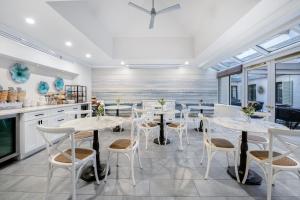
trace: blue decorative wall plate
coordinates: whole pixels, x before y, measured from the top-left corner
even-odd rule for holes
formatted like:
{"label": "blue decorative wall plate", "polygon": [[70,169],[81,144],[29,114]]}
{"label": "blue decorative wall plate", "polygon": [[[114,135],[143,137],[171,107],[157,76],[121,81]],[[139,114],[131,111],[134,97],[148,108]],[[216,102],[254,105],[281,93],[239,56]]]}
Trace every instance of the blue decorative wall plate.
{"label": "blue decorative wall plate", "polygon": [[49,86],[47,82],[41,81],[40,82],[38,86],[38,90],[39,94],[46,95],[49,90]]}
{"label": "blue decorative wall plate", "polygon": [[61,78],[57,78],[54,82],[54,83],[56,90],[60,91],[64,89],[64,80]]}
{"label": "blue decorative wall plate", "polygon": [[15,63],[10,69],[10,73],[12,80],[18,83],[24,83],[29,79],[30,75],[30,71],[28,67],[26,65],[18,63]]}

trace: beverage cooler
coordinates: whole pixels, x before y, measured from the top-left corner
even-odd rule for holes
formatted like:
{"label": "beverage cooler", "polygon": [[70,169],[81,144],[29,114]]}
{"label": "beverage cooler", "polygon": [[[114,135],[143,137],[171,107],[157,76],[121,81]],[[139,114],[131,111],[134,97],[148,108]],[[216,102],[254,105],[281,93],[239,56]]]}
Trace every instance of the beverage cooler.
{"label": "beverage cooler", "polygon": [[16,115],[13,115],[9,116],[0,116],[0,163],[1,163],[5,161],[18,156],[19,155],[17,146],[18,141],[17,134],[17,117]]}

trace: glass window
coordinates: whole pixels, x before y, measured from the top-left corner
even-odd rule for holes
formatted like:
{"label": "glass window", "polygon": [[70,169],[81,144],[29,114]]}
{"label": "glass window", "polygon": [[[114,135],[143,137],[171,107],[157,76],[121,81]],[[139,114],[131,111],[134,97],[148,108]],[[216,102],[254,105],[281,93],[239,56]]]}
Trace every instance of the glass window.
{"label": "glass window", "polygon": [[286,31],[270,39],[259,45],[260,47],[266,49],[266,50],[271,52],[279,49],[290,45],[296,43],[300,41],[300,33],[292,29],[287,31]]}
{"label": "glass window", "polygon": [[228,58],[230,59],[227,59],[221,62],[221,64],[228,68],[228,67],[232,67],[240,65],[240,63],[239,63],[233,59],[232,58]]}
{"label": "glass window", "polygon": [[232,105],[241,106],[241,93],[242,85],[241,78],[241,74],[237,74],[235,75],[231,75],[230,78],[230,104]]}
{"label": "glass window", "polygon": [[248,100],[248,104],[252,104],[255,108],[256,111],[267,111],[266,104],[267,104],[268,94],[268,73],[267,66],[261,66],[263,67],[253,68],[255,69],[250,69],[247,74],[248,84],[247,82],[248,88],[248,94],[247,92]]}
{"label": "glass window", "polygon": [[275,108],[275,118],[277,123],[281,123],[292,129],[300,129],[300,70],[300,59],[298,58],[296,59],[292,59],[288,61],[276,63],[276,76],[275,89],[276,87],[275,96],[276,103]]}
{"label": "glass window", "polygon": [[256,101],[256,84],[250,84],[252,85],[248,85],[248,101]]}
{"label": "glass window", "polygon": [[252,49],[248,49],[248,50],[241,53],[236,56],[235,57],[240,60],[244,62],[257,58],[261,56],[262,56],[262,54],[251,48]]}

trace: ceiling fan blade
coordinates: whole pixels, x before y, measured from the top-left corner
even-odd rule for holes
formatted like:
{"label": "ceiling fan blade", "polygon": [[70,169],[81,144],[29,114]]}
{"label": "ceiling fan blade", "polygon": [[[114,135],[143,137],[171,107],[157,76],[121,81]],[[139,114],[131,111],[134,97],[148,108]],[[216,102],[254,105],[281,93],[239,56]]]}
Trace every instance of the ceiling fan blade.
{"label": "ceiling fan blade", "polygon": [[152,29],[154,27],[155,15],[156,14],[152,14],[151,17],[149,27],[149,29]]}
{"label": "ceiling fan blade", "polygon": [[128,5],[138,9],[141,11],[148,13],[146,14],[150,14],[152,13],[148,10],[134,3],[130,2],[129,1]]}
{"label": "ceiling fan blade", "polygon": [[180,4],[176,4],[176,5],[171,6],[161,10],[156,13],[157,14],[161,14],[172,11],[176,10],[181,8]]}

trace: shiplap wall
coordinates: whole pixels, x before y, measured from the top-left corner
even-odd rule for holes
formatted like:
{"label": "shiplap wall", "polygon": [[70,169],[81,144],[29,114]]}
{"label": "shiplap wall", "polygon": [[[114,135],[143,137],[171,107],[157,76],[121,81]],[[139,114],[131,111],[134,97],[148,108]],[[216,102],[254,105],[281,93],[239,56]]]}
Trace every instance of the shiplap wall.
{"label": "shiplap wall", "polygon": [[92,95],[109,102],[114,102],[116,98],[120,98],[122,102],[140,102],[144,99],[159,99],[157,98],[173,99],[181,103],[195,102],[199,103],[199,100],[202,99],[206,102],[210,102],[214,103],[217,102],[217,93],[218,85],[215,71],[209,69],[207,70],[201,70],[197,68],[160,69],[129,69],[124,67],[120,68],[110,68],[92,69]]}

